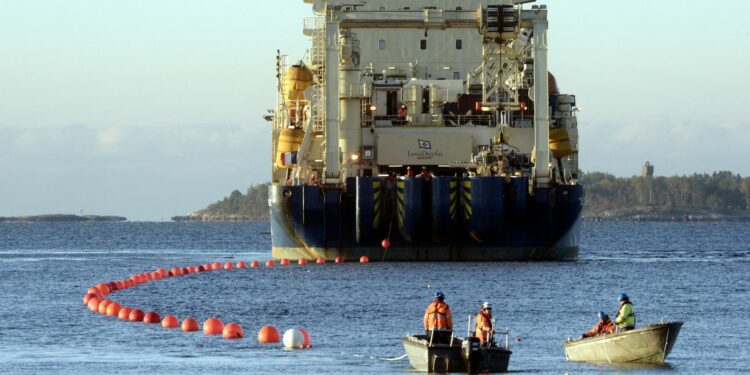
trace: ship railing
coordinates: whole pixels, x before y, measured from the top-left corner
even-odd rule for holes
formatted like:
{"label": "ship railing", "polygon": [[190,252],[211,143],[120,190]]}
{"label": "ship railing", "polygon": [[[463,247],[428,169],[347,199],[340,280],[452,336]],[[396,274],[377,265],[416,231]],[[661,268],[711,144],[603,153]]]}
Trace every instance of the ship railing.
{"label": "ship railing", "polygon": [[372,116],[372,121],[366,121],[368,119],[363,119],[366,123],[371,123],[376,127],[393,127],[418,125],[441,126],[451,127],[470,126],[496,126],[495,115],[465,115],[439,114],[437,115],[430,115],[427,122],[422,124],[414,122],[412,116],[408,115],[378,115]]}
{"label": "ship railing", "polygon": [[495,115],[465,115],[443,114],[443,122],[445,126],[452,127],[456,127],[468,125],[481,126],[496,126]]}
{"label": "ship railing", "polygon": [[402,126],[406,126],[410,124],[408,120],[408,116],[398,115],[376,115],[372,117],[372,122],[375,127],[383,127]]}
{"label": "ship railing", "polygon": [[315,32],[321,29],[321,28],[325,28],[325,19],[322,17],[310,17],[303,20],[303,31],[304,35],[309,36],[314,36]]}

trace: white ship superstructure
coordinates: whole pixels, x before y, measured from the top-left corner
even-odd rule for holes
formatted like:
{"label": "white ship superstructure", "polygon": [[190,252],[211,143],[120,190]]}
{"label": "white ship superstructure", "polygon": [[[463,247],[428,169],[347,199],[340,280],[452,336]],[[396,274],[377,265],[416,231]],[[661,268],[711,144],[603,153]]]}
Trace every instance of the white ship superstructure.
{"label": "white ship superstructure", "polygon": [[[319,187],[323,209],[335,209],[325,201],[338,188],[343,195],[337,199],[341,216],[345,216],[347,193],[354,203],[357,226],[351,248],[364,248],[359,232],[376,230],[391,220],[404,232],[411,207],[403,189],[417,176],[424,179],[411,193],[411,200],[421,200],[420,207],[433,206],[419,215],[435,214],[436,207],[431,203],[434,187],[444,177],[449,190],[463,198],[452,197],[451,219],[458,227],[466,224],[469,237],[487,243],[472,227],[472,184],[489,196],[474,199],[494,199],[489,186],[501,181],[512,191],[525,191],[532,201],[538,189],[546,189],[544,195],[557,186],[575,186],[578,172],[578,138],[574,96],[559,93],[554,77],[547,70],[547,8],[543,5],[524,8],[522,0],[475,1],[471,0],[335,1],[307,1],[317,16],[304,21],[304,34],[311,38],[311,46],[305,58],[290,65],[287,56],[277,55],[278,91],[277,108],[266,118],[273,122],[273,183],[280,197],[290,199],[294,186]],[[362,185],[363,178],[377,185],[372,192],[377,212],[372,228],[359,228],[360,201],[370,201],[352,184]],[[322,241],[331,245],[307,244],[304,238],[294,239],[295,247],[304,248],[310,258],[322,251],[346,251],[346,228],[331,234],[341,237]],[[416,230],[439,247],[451,245],[435,240],[427,223],[414,223]],[[402,235],[406,243],[428,246],[418,236]],[[380,207],[380,194],[392,196],[392,209]],[[506,219],[492,220],[479,225],[498,225]],[[502,212],[488,212],[486,216],[507,216]],[[504,202],[502,207],[513,206],[518,202]]]}

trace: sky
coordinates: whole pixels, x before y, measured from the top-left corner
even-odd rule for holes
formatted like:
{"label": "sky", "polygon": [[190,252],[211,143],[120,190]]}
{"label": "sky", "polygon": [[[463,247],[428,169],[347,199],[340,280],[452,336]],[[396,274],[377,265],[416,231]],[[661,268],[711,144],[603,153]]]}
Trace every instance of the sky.
{"label": "sky", "polygon": [[[244,192],[249,186],[270,180],[270,124],[260,118],[275,101],[275,50],[280,49],[294,59],[303,57],[309,42],[302,32],[303,19],[312,15],[310,6],[301,0],[258,1],[128,0],[0,0],[0,216],[58,213],[120,215],[132,220],[163,220],[205,207],[236,189]],[[563,92],[575,94],[579,108],[580,166],[583,171],[602,171],[625,177],[637,174],[645,160],[655,165],[655,175],[679,175],[727,170],[750,176],[750,71],[747,67],[750,56],[750,1],[670,0],[548,0],[549,18],[549,66]]]}

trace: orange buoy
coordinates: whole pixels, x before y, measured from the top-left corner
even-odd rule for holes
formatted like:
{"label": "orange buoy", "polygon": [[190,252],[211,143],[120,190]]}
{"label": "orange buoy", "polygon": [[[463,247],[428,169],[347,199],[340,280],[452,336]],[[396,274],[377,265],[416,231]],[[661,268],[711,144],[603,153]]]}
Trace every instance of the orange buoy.
{"label": "orange buoy", "polygon": [[285,265],[289,265],[290,262],[288,258],[284,258],[280,260],[280,265],[285,266]]}
{"label": "orange buoy", "polygon": [[178,276],[182,275],[182,269],[178,267],[173,267],[171,270],[171,272],[175,275],[173,276]]}
{"label": "orange buoy", "polygon": [[209,318],[204,322],[203,327],[203,331],[205,335],[213,335],[222,334],[224,326],[221,320],[217,318]]}
{"label": "orange buoy", "polygon": [[117,290],[122,290],[127,288],[127,287],[124,281],[120,280],[121,281],[116,281]]}
{"label": "orange buoy", "polygon": [[152,324],[157,324],[161,322],[161,318],[159,314],[153,311],[146,313],[143,319],[144,324],[145,323]]}
{"label": "orange buoy", "polygon": [[308,263],[307,259],[303,258],[299,258],[298,260],[298,264],[301,265],[306,265]]}
{"label": "orange buoy", "polygon": [[106,295],[110,294],[111,291],[108,285],[103,283],[101,283],[96,285],[96,287],[100,289],[103,294]]}
{"label": "orange buoy", "polygon": [[196,320],[192,318],[187,318],[182,322],[181,327],[182,332],[198,331],[198,324]]}
{"label": "orange buoy", "polygon": [[521,342],[521,338],[520,337],[516,337],[518,338],[515,338],[515,342],[519,343]]}
{"label": "orange buoy", "polygon": [[245,262],[244,261],[240,261],[238,262],[237,263],[237,268],[247,268],[247,266]]}
{"label": "orange buoy", "polygon": [[258,334],[258,342],[263,343],[276,343],[280,341],[279,332],[274,326],[268,325],[261,328]]}
{"label": "orange buoy", "polygon": [[114,302],[110,304],[109,304],[106,309],[106,315],[111,317],[114,316],[118,316],[119,313],[121,309],[121,305],[118,303]]}
{"label": "orange buoy", "polygon": [[186,275],[189,274],[188,269],[187,267],[182,267],[184,268],[181,268],[182,275]]}
{"label": "orange buoy", "polygon": [[175,275],[172,271],[168,271],[168,277],[174,277]]}
{"label": "orange buoy", "polygon": [[253,260],[251,263],[250,267],[253,268],[257,268],[261,265],[260,264],[257,260]]}
{"label": "orange buoy", "polygon": [[173,315],[166,315],[161,321],[161,326],[164,328],[176,328],[180,326],[178,319]]}
{"label": "orange buoy", "polygon": [[189,266],[187,267],[188,273],[194,273],[198,270],[193,266]]}
{"label": "orange buoy", "polygon": [[307,331],[303,328],[299,328],[299,331],[303,334],[304,340],[303,344],[303,348],[310,348],[311,346],[311,342],[310,337]]}
{"label": "orange buoy", "polygon": [[153,280],[154,278],[154,273],[146,273],[146,278],[147,276],[148,280]]}
{"label": "orange buoy", "polygon": [[102,299],[103,299],[104,295],[99,288],[94,286],[95,287],[92,287],[88,288],[87,293],[90,293],[96,295],[97,298]]}
{"label": "orange buoy", "polygon": [[114,302],[108,299],[105,299],[100,302],[98,306],[98,313],[103,314],[101,315],[106,315],[107,309],[108,306]]}
{"label": "orange buoy", "polygon": [[239,339],[244,337],[244,333],[240,325],[236,323],[228,323],[223,329],[222,335],[224,339]]}
{"label": "orange buoy", "polygon": [[221,263],[217,262],[215,262],[210,266],[212,266],[212,270],[221,270],[222,268],[222,267]]}
{"label": "orange buoy", "polygon": [[134,284],[132,280],[131,279],[127,279],[122,281],[124,282],[126,288],[130,288],[134,286]]}
{"label": "orange buoy", "polygon": [[130,313],[128,317],[128,320],[132,322],[142,322],[144,318],[144,314],[145,315],[143,311],[138,309],[133,309]]}
{"label": "orange buoy", "polygon": [[162,278],[162,275],[158,272],[155,271],[151,273],[151,279],[154,280],[158,280]]}
{"label": "orange buoy", "polygon": [[166,269],[162,268],[159,268],[155,271],[158,272],[162,277],[163,278],[167,277],[168,271]]}
{"label": "orange buoy", "polygon": [[344,263],[344,258],[340,257],[342,256],[337,256],[335,259],[335,263]]}
{"label": "orange buoy", "polygon": [[92,293],[88,293],[84,295],[83,300],[83,304],[87,306],[90,299],[96,297],[98,298],[96,294]]}
{"label": "orange buoy", "polygon": [[224,269],[227,270],[231,270],[235,267],[234,266],[232,262],[226,262],[224,265]]}
{"label": "orange buoy", "polygon": [[266,267],[274,267],[275,265],[275,264],[274,260],[270,259],[265,262]]}
{"label": "orange buoy", "polygon": [[110,292],[114,292],[114,291],[118,290],[117,283],[113,281],[111,281],[107,283],[108,287],[110,288]]}
{"label": "orange buoy", "polygon": [[318,264],[322,264],[326,263],[326,260],[323,258],[319,257],[318,259],[317,257],[316,263]]}
{"label": "orange buoy", "polygon": [[381,245],[385,250],[389,249],[391,247],[391,243],[389,239],[387,238],[382,240]]}
{"label": "orange buoy", "polygon": [[128,307],[122,307],[119,312],[118,315],[118,319],[121,320],[128,320],[129,318],[130,313],[132,312],[132,308]]}
{"label": "orange buoy", "polygon": [[369,262],[369,258],[368,257],[363,255],[363,256],[360,257],[359,262],[362,263],[367,263]]}
{"label": "orange buoy", "polygon": [[101,301],[98,297],[94,297],[90,298],[87,304],[87,308],[91,311],[94,312],[98,312],[98,307]]}
{"label": "orange buoy", "polygon": [[199,265],[197,268],[197,272],[205,272],[206,270],[204,266],[203,265]]}

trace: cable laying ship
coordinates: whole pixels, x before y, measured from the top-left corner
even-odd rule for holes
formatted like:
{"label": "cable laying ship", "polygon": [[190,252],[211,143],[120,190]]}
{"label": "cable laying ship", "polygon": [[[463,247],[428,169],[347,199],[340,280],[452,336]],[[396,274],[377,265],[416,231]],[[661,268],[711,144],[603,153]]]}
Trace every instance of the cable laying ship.
{"label": "cable laying ship", "polygon": [[523,6],[534,0],[401,0],[332,1],[307,0],[317,17],[305,20],[303,33],[313,40],[305,59],[289,66],[286,55],[277,54],[277,108],[264,118],[273,123],[272,182],[269,193],[273,253],[274,258],[307,259],[361,258],[412,261],[539,260],[573,259],[578,256],[580,220],[584,190],[578,183],[578,140],[575,96],[560,93],[547,67],[547,8],[543,5]]}

